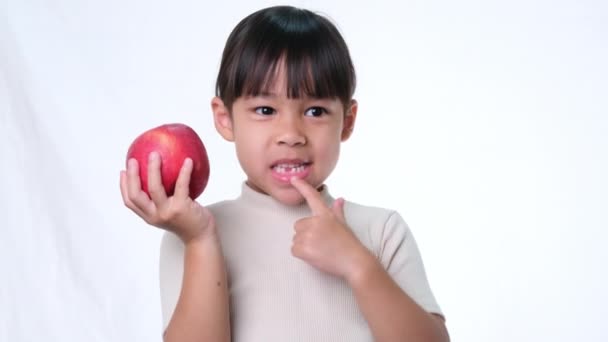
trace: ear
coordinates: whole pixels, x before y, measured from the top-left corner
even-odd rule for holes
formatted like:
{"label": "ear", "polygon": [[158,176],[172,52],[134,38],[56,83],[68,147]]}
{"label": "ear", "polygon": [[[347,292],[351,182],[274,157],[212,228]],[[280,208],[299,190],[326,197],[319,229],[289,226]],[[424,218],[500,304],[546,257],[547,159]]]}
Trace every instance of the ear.
{"label": "ear", "polygon": [[214,123],[215,127],[218,132],[225,140],[230,141],[234,141],[233,125],[231,116],[229,111],[222,100],[218,97],[214,97],[211,102],[211,106],[213,113],[214,119]]}
{"label": "ear", "polygon": [[348,108],[346,109],[344,119],[342,131],[341,136],[341,141],[346,141],[351,135],[354,129],[356,118],[358,107],[357,101],[353,99],[350,103]]}

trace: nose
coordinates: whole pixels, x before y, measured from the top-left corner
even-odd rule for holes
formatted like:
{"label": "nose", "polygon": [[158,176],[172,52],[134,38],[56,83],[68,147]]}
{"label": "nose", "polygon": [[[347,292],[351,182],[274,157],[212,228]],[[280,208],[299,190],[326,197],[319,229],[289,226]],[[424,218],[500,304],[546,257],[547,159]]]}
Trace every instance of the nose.
{"label": "nose", "polygon": [[305,145],[307,141],[306,137],[302,128],[302,124],[299,119],[291,117],[285,117],[279,122],[277,131],[276,140],[277,144],[281,145],[294,146]]}

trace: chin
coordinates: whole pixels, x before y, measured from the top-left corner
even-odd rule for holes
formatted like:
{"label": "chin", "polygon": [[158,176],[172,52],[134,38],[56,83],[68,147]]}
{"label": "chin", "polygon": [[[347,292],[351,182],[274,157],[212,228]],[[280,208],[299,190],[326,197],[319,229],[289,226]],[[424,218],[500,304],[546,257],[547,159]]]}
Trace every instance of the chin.
{"label": "chin", "polygon": [[277,201],[285,205],[292,206],[296,206],[301,204],[305,202],[304,198],[296,189],[291,186],[286,185],[283,187],[275,187],[271,185],[265,184],[263,185],[257,182],[253,182],[248,179],[247,183],[252,189],[258,192],[262,193],[271,197]]}
{"label": "chin", "polygon": [[276,191],[270,194],[274,199],[286,205],[291,206],[296,206],[300,205],[305,202],[304,197],[296,190],[293,188],[288,190]]}

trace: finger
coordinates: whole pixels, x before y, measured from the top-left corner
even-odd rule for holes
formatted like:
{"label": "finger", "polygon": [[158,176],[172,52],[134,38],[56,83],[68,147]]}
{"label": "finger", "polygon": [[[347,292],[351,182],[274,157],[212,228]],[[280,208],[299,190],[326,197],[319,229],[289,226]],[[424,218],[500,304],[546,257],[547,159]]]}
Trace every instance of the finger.
{"label": "finger", "polygon": [[291,250],[292,255],[297,258],[306,261],[311,259],[311,257],[314,253],[310,246],[303,243],[297,243],[292,245]]}
{"label": "finger", "polygon": [[291,178],[291,183],[302,195],[308,204],[312,211],[314,215],[320,215],[327,212],[328,209],[322,198],[320,193],[314,188],[304,180],[294,177]]}
{"label": "finger", "polygon": [[160,205],[166,201],[167,197],[165,190],[162,183],[161,168],[161,160],[160,155],[156,152],[152,152],[149,154],[148,167],[148,191],[151,199],[157,206]]}
{"label": "finger", "polygon": [[292,245],[298,244],[301,240],[301,235],[297,233],[295,234],[294,235],[292,239]]}
{"label": "finger", "polygon": [[138,207],[134,205],[130,199],[129,200],[128,193],[127,178],[126,171],[121,171],[120,174],[120,187],[122,199],[125,206],[135,212],[138,216],[143,217],[143,213]]}
{"label": "finger", "polygon": [[309,228],[308,227],[307,221],[311,218],[303,218],[298,220],[294,223],[294,230],[296,234],[300,234]]}
{"label": "finger", "polygon": [[344,206],[345,200],[342,198],[338,198],[333,202],[332,207],[332,211],[336,216],[342,223],[346,223],[346,221],[344,213]]}
{"label": "finger", "polygon": [[[153,212],[154,208],[154,203],[150,200],[148,196],[142,189],[141,181],[139,175],[139,168],[138,164],[136,160],[132,158],[133,159],[128,160],[127,166],[126,179],[126,187],[127,197],[129,201],[133,206],[138,208],[143,214],[148,214]],[[134,208],[131,209],[135,210]]]}
{"label": "finger", "polygon": [[191,158],[186,158],[181,168],[177,179],[175,188],[174,195],[179,198],[184,198],[189,196],[189,188],[191,175],[193,167],[193,163]]}
{"label": "finger", "polygon": [[304,257],[303,248],[304,250],[303,245],[301,241],[294,240],[291,247],[291,252],[293,256],[301,259]]}
{"label": "finger", "polygon": [[139,172],[139,166],[137,160],[133,159],[129,159],[127,163],[127,191],[129,199],[135,199],[142,192],[142,186],[140,177]]}
{"label": "finger", "polygon": [[300,258],[301,254],[300,255],[300,250],[299,245],[295,244],[293,244],[291,248],[291,254],[295,257],[296,257]]}

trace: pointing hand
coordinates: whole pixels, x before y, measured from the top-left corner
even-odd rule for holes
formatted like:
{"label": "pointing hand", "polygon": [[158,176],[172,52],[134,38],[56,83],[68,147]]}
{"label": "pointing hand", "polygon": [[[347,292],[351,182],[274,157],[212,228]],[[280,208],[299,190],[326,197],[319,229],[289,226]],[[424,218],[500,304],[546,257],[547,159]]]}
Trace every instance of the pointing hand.
{"label": "pointing hand", "polygon": [[340,198],[334,201],[333,205],[328,208],[319,192],[305,181],[297,178],[292,178],[291,183],[302,195],[311,209],[312,216],[298,220],[294,225],[295,233],[293,240],[292,251],[293,255],[305,261],[316,268],[330,274],[344,278],[348,280],[357,270],[361,262],[368,258],[374,258],[367,249],[357,238],[347,225],[344,213],[344,199]]}

